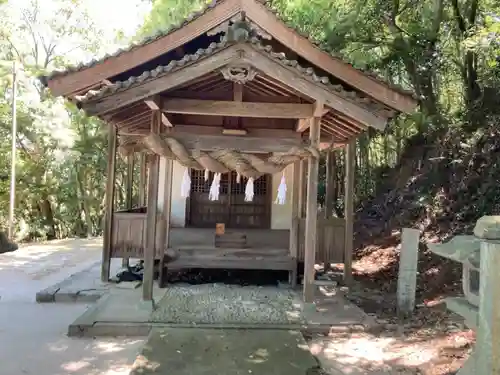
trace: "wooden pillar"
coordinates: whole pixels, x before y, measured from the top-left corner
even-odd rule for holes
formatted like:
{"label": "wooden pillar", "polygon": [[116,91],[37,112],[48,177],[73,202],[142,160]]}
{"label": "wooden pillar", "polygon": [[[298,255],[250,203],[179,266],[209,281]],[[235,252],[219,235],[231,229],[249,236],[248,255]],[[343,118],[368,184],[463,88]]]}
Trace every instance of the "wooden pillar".
{"label": "wooden pillar", "polygon": [[349,285],[352,280],[352,268],[353,246],[354,195],[355,158],[356,150],[356,142],[353,140],[347,144],[345,154],[346,158],[345,163],[346,167],[345,180],[345,201],[344,207],[345,229],[345,241],[344,264],[344,284]]}
{"label": "wooden pillar", "polygon": [[[306,212],[305,235],[305,253],[304,282],[303,297],[305,303],[312,303],[314,299],[315,256],[316,248],[317,216],[318,212],[317,199],[319,160],[311,155],[308,159],[307,193]],[[321,117],[316,117],[311,121],[310,132],[310,141],[312,147],[317,148],[319,144],[320,128]]]}
{"label": "wooden pillar", "polygon": [[289,238],[290,255],[294,260],[295,269],[289,273],[289,282],[292,287],[295,287],[297,282],[297,268],[299,245],[299,235],[298,231],[299,227],[299,199],[301,179],[300,170],[300,161],[295,163],[294,162],[293,175],[292,196],[291,200],[292,204],[292,220],[290,230],[290,240]]}
{"label": "wooden pillar", "polygon": [[[325,209],[324,213],[326,219],[332,218],[334,209],[335,201],[334,202],[335,194],[335,150],[329,150],[326,154],[326,178],[325,201]],[[331,265],[331,260],[329,256],[332,252],[332,249],[327,249],[324,253],[324,260],[323,258],[324,270],[325,272],[330,269]],[[328,241],[329,246],[333,246],[333,241]]]}
{"label": "wooden pillar", "polygon": [[299,175],[300,179],[299,182],[298,209],[298,217],[303,218],[305,217],[305,212],[307,192],[307,182],[306,178],[307,172],[307,160],[301,160],[299,166]]}
{"label": "wooden pillar", "polygon": [[329,150],[326,155],[326,178],[325,201],[325,218],[329,218],[333,216],[333,212],[335,203],[334,199],[335,187],[335,150]]}
{"label": "wooden pillar", "polygon": [[[164,249],[164,254],[167,252],[170,244],[170,224],[171,212],[172,190],[173,160],[165,158],[162,158],[160,164],[160,187],[161,193],[159,194],[158,209],[160,211],[162,219],[162,225],[160,228],[161,231],[159,240]],[[160,265],[158,285],[164,288],[166,280],[166,271],[165,256],[160,256]]]}
{"label": "wooden pillar", "polygon": [[[133,186],[134,164],[134,158],[135,154],[133,153],[127,156],[127,168],[126,191],[126,209],[130,211],[133,207]],[[129,257],[122,257],[122,267],[129,267]]]}
{"label": "wooden pillar", "polygon": [[117,133],[116,128],[110,124],[108,126],[108,151],[107,174],[105,206],[105,215],[103,233],[103,246],[101,272],[101,282],[108,282],[110,275],[110,268],[111,254],[113,218],[114,204],[115,182],[117,139]]}
{"label": "wooden pillar", "polygon": [[133,188],[134,162],[134,158],[135,154],[131,153],[133,154],[128,155],[127,158],[127,169],[126,190],[126,208],[127,210],[131,210],[133,206]]}
{"label": "wooden pillar", "polygon": [[139,191],[139,207],[143,207],[146,206],[146,197],[147,175],[147,163],[146,156],[144,152],[140,152],[139,162],[140,168]]}
{"label": "wooden pillar", "polygon": [[[159,156],[154,154],[149,165],[149,179],[147,203],[146,236],[146,246],[144,256],[143,292],[143,301],[153,301],[153,295],[154,267],[156,251],[156,235],[158,203],[159,168]],[[151,125],[151,133],[160,134],[161,118],[161,110],[153,110]]]}

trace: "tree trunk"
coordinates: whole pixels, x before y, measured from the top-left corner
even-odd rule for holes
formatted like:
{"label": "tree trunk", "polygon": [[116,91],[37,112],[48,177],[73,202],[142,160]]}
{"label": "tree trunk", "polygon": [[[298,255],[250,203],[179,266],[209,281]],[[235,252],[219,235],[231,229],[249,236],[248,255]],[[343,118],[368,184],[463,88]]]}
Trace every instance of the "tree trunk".
{"label": "tree trunk", "polygon": [[48,240],[57,239],[56,232],[56,227],[52,207],[50,201],[48,200],[48,196],[44,196],[40,202],[40,209],[46,228],[46,235]]}

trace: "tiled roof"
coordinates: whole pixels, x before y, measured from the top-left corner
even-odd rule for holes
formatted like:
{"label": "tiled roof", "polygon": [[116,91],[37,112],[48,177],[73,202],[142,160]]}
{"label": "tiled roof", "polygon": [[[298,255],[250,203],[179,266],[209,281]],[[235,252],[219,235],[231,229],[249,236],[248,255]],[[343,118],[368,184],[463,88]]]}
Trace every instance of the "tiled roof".
{"label": "tiled roof", "polygon": [[161,65],[152,70],[143,72],[140,76],[131,76],[125,81],[118,81],[99,90],[89,90],[85,95],[74,97],[81,103],[83,103],[94,100],[123,91],[150,80],[153,80],[161,77],[169,73],[180,69],[190,62],[196,61],[203,57],[209,56],[225,48],[231,44],[225,41],[222,41],[218,43],[211,43],[206,49],[200,49],[194,54],[184,56],[179,60],[171,60],[168,65]]}
{"label": "tiled roof", "polygon": [[[70,66],[63,70],[57,70],[44,77],[45,82],[51,79],[89,68],[95,65],[102,63],[107,60],[148,44],[166,36],[202,16],[224,0],[213,0],[202,9],[189,15],[186,19],[166,30],[161,31],[154,35],[146,38],[125,48],[119,49],[113,53],[106,55],[98,60],[94,59],[84,64],[79,64],[75,66]],[[322,43],[313,39],[307,34],[302,32],[282,16],[276,9],[272,8],[269,0],[257,0],[262,4],[290,29],[307,39],[320,49],[330,54],[334,58],[352,66],[353,65],[345,61],[342,56],[335,55],[331,54],[331,51],[327,51]],[[357,68],[355,68],[370,77],[405,95],[411,95],[415,97],[414,93],[410,90],[406,90],[402,86],[390,83],[383,77],[381,77],[378,73]]]}
{"label": "tiled roof", "polygon": [[[134,87],[147,81],[156,79],[179,69],[190,63],[214,54],[227,47],[234,44],[233,42],[222,41],[218,43],[211,43],[207,49],[199,49],[195,54],[185,55],[181,60],[173,60],[167,65],[163,66],[159,66],[153,70],[143,72],[140,76],[135,76],[131,77],[125,81],[116,82],[99,90],[91,90],[84,95],[75,98],[82,104],[92,101],[97,100]],[[323,85],[332,92],[371,111],[375,111],[384,110],[386,107],[366,96],[364,96],[358,92],[345,90],[343,86],[339,84],[332,84],[327,76],[318,76],[312,67],[302,67],[296,60],[287,59],[285,53],[280,53],[274,52],[271,46],[265,45],[257,38],[253,38],[247,41],[252,47],[263,53],[273,60],[284,66],[292,68],[314,83]]]}

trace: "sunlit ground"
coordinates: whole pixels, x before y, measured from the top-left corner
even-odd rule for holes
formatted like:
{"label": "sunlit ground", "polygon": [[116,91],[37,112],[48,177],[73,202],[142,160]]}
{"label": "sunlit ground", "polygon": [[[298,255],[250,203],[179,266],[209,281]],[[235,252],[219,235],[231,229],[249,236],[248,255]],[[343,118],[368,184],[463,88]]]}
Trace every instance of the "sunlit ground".
{"label": "sunlit ground", "polygon": [[[66,335],[68,325],[86,310],[86,304],[35,304],[34,299],[36,292],[100,261],[101,239],[85,240],[64,240],[41,244],[24,245],[16,252],[0,255],[0,353],[0,375],[21,375],[25,374],[48,375],[80,374],[91,375],[126,375],[144,341],[132,338],[90,339],[69,339]],[[330,375],[346,375],[433,374],[450,374],[447,369],[456,370],[463,361],[464,349],[472,339],[460,332],[451,335],[436,337],[425,335],[421,337],[403,337],[393,333],[378,337],[368,334],[333,334],[329,337],[314,337],[309,341],[312,353],[317,356]],[[448,352],[456,359],[443,358],[443,350]]]}
{"label": "sunlit ground", "polygon": [[0,254],[0,349],[0,375],[22,375],[26,374],[47,375],[83,374],[88,375],[120,375],[129,373],[129,368],[144,340],[123,338],[101,339],[71,339],[66,336],[68,325],[86,310],[87,304],[37,304],[34,300],[37,291],[58,282],[100,260],[102,239],[91,239],[89,240],[66,240],[24,245],[16,252]]}
{"label": "sunlit ground", "polygon": [[0,360],[2,364],[1,375],[20,375],[24,374],[43,375],[81,374],[90,375],[123,375],[128,374],[129,368],[144,340],[123,338],[101,339],[71,339],[66,336],[67,327],[75,318],[85,310],[85,305],[67,304],[38,304],[27,302],[0,302]]}

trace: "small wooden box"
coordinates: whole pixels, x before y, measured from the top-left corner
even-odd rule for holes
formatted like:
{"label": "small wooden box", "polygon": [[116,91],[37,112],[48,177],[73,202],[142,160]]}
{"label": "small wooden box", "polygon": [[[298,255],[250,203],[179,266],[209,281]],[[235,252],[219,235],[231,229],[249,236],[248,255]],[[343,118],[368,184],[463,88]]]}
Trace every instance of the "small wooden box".
{"label": "small wooden box", "polygon": [[224,235],[225,233],[225,224],[223,223],[216,223],[216,227],[215,234],[218,235]]}

